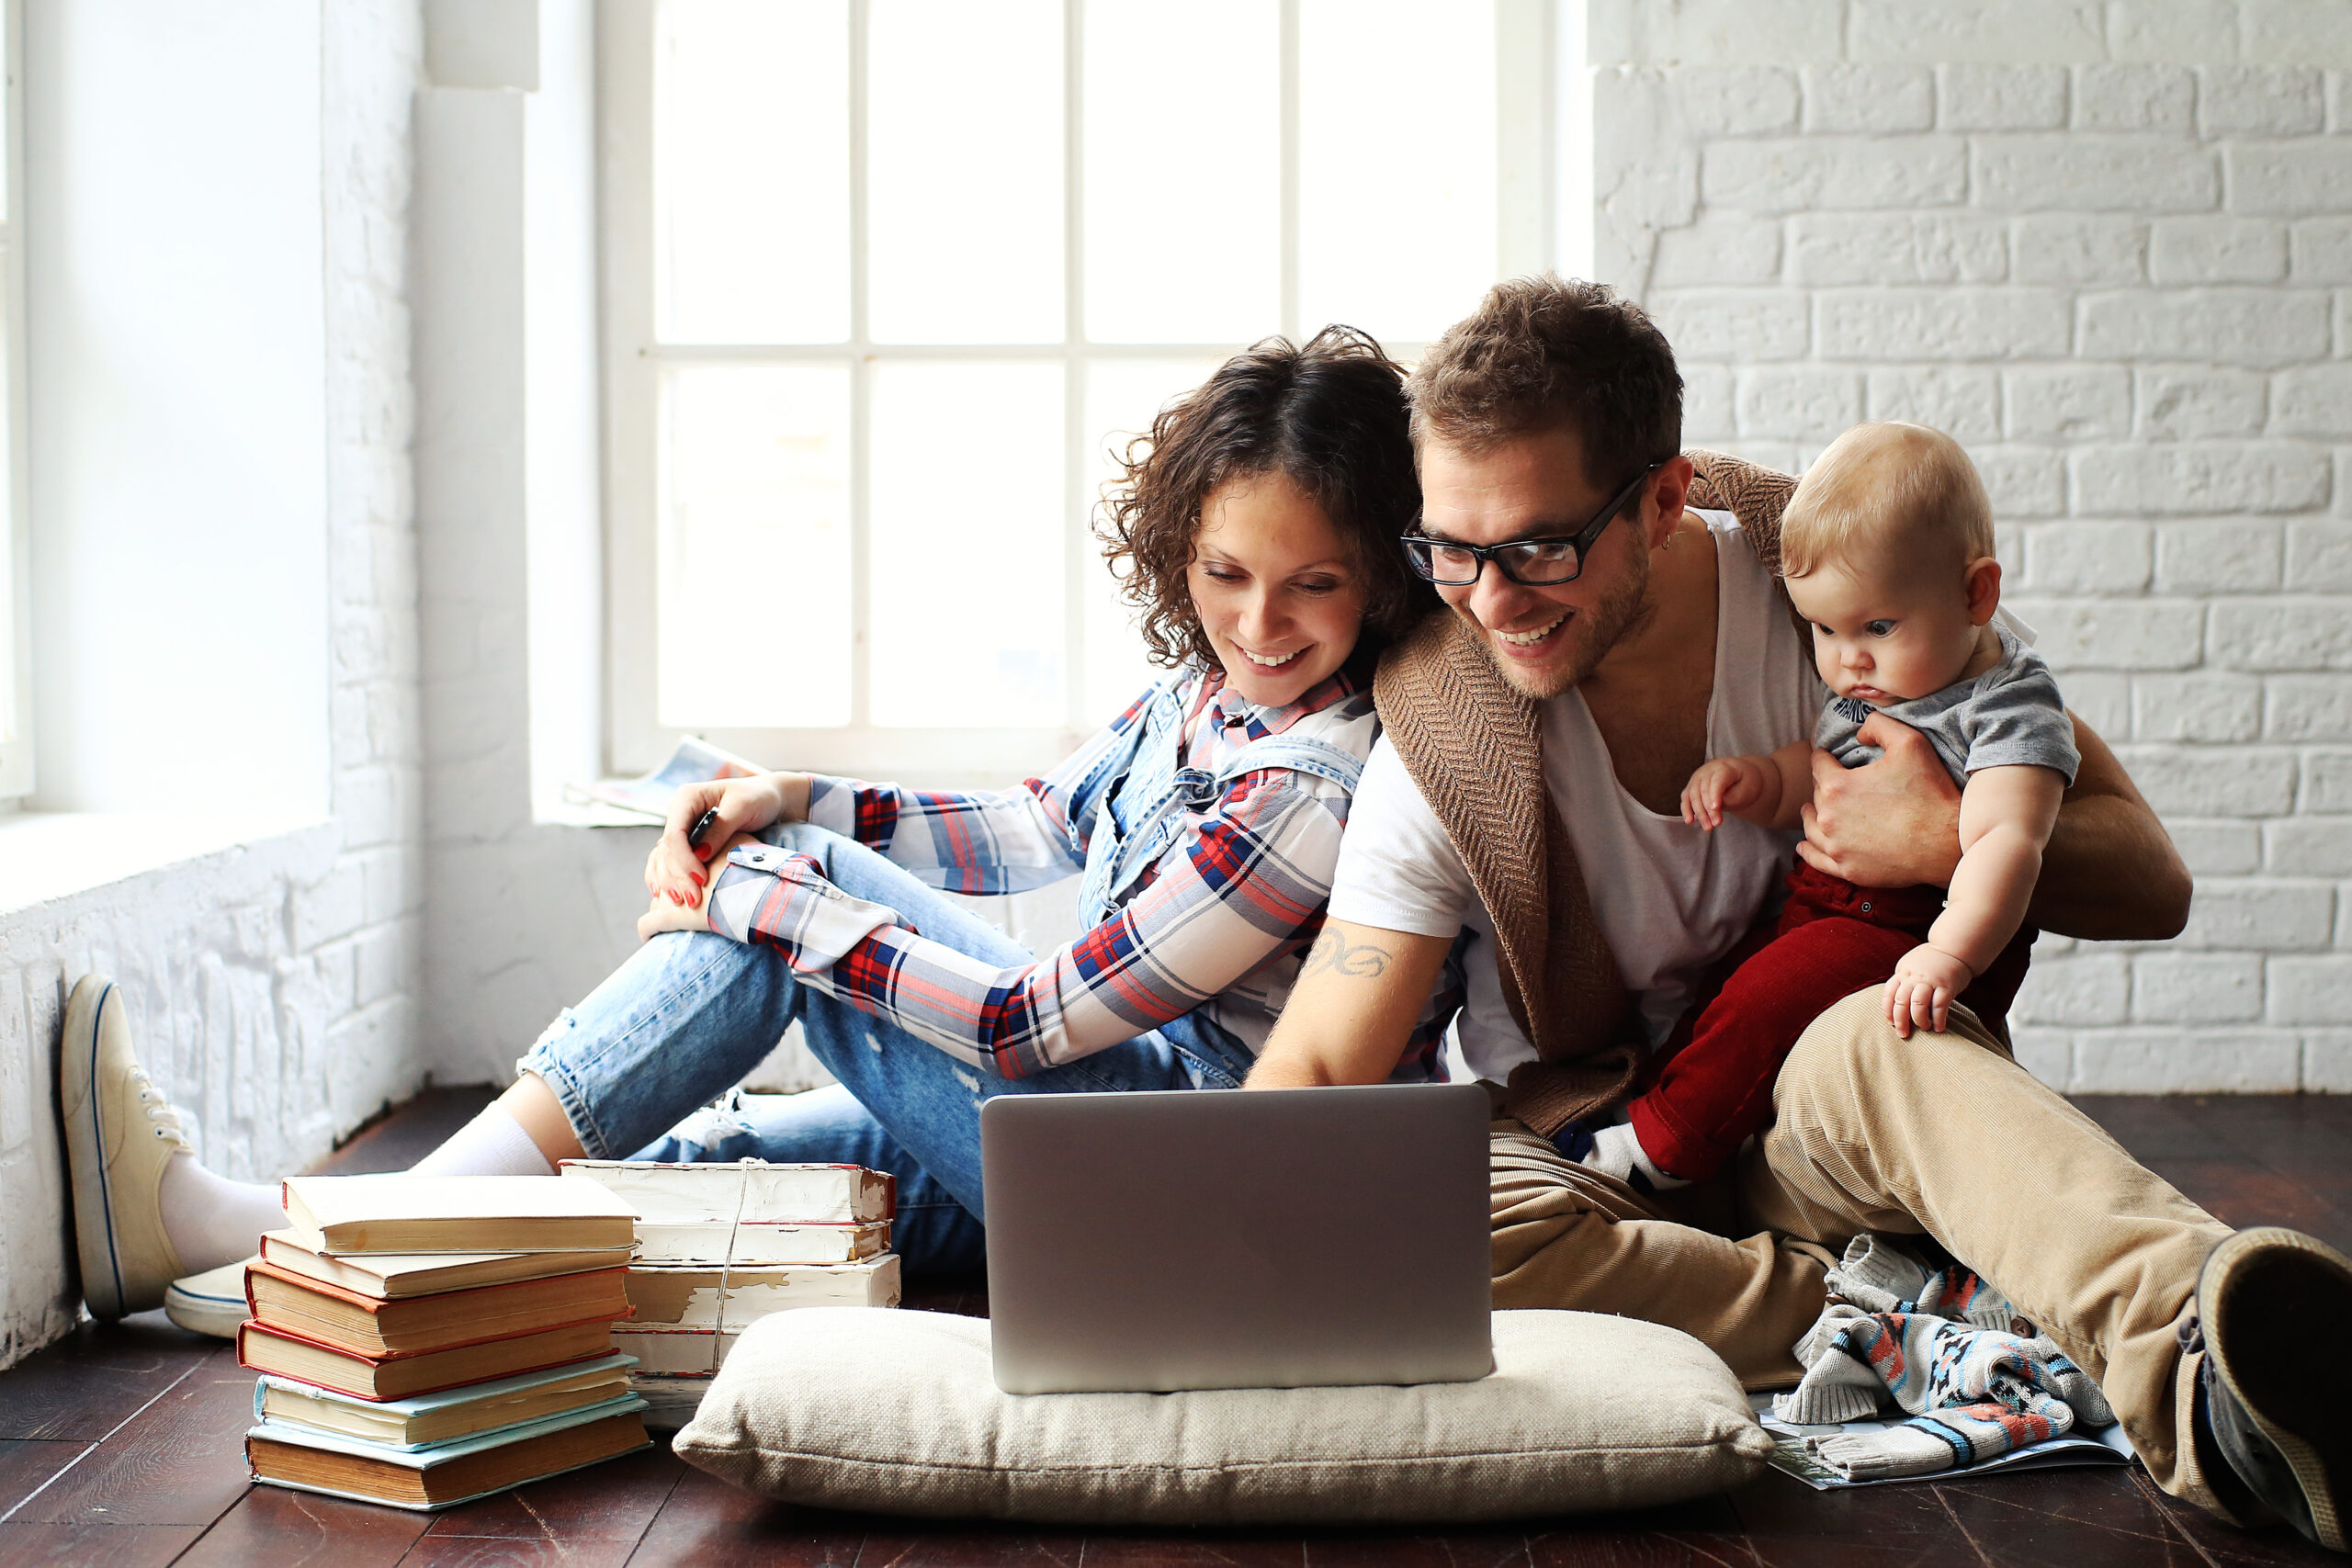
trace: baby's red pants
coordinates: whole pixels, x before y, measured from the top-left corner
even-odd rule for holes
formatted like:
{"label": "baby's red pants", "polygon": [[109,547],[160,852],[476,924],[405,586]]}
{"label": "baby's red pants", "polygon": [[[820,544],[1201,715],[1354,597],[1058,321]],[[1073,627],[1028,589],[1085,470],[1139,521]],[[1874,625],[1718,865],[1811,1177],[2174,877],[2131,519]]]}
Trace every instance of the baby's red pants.
{"label": "baby's red pants", "polygon": [[[1790,897],[1775,921],[1752,932],[1724,962],[1729,973],[1713,997],[1685,1016],[1653,1087],[1627,1106],[1628,1116],[1647,1157],[1673,1176],[1695,1182],[1714,1175],[1745,1140],[1772,1122],[1772,1088],[1781,1062],[1818,1014],[1854,991],[1888,980],[1902,956],[1920,942],[1943,908],[1944,891],[1934,886],[1867,889],[1818,871],[1799,860],[1787,879]],[[1997,1033],[2026,969],[2035,930],[2027,925],[1960,998]]]}

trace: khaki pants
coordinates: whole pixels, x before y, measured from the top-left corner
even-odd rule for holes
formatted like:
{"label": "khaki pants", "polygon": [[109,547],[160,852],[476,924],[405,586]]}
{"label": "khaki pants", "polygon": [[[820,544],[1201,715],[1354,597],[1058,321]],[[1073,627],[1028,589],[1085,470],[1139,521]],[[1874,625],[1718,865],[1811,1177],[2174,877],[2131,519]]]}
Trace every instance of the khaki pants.
{"label": "khaki pants", "polygon": [[1790,1387],[1800,1374],[1791,1349],[1823,1308],[1825,1270],[1858,1232],[1928,1235],[1986,1277],[2099,1383],[2154,1479],[2168,1492],[2211,1509],[2215,1506],[2187,1441],[2198,1358],[2181,1356],[2175,1329],[2189,1314],[2202,1258],[2229,1230],[2143,1168],[2085,1116],[2021,1068],[1965,1011],[1954,1011],[1951,1032],[1896,1037],[1873,987],[1833,1006],[1804,1033],[1781,1069],[1774,1092],[1775,1122],[1717,1181],[1650,1198],[1572,1161],[1512,1120],[1496,1122],[1492,1138],[1492,1215],[1496,1306],[1571,1308],[1635,1316],[1685,1330],[1717,1351],[1750,1389]]}

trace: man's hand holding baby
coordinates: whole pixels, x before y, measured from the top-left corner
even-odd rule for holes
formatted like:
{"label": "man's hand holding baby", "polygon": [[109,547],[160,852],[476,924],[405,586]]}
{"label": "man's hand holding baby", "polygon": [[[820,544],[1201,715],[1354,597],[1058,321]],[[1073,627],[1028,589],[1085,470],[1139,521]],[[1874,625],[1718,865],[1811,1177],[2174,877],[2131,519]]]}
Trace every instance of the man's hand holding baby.
{"label": "man's hand holding baby", "polygon": [[1796,852],[1816,870],[1862,886],[1949,886],[1961,857],[1959,824],[1962,794],[1925,735],[1897,719],[1875,712],[1861,724],[1857,737],[1882,753],[1865,766],[1848,769],[1826,750],[1812,750],[1810,804],[1802,819],[1807,835]]}

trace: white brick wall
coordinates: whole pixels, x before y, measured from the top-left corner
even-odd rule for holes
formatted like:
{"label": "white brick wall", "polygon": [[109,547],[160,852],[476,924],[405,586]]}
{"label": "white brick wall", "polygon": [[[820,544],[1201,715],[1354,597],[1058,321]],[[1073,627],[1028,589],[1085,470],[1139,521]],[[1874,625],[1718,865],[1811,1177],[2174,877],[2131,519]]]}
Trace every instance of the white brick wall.
{"label": "white brick wall", "polygon": [[2061,1087],[2085,1090],[2352,1090],[2352,5],[2285,0],[1594,0],[1589,39],[1596,118],[1596,273],[1642,298],[1671,336],[1687,374],[1689,441],[1796,468],[1857,417],[1911,418],[1951,431],[1970,446],[1995,499],[2013,603],[2034,622],[2075,708],[2117,747],[2199,879],[2189,931],[2160,947],[2043,942],[2017,1016],[2021,1056]]}
{"label": "white brick wall", "polygon": [[408,451],[412,406],[405,285],[410,107],[422,51],[416,0],[325,0],[320,12],[326,412],[332,663],[331,823],[207,853],[85,892],[0,914],[0,1367],[69,1329],[78,1310],[63,1157],[55,1123],[55,1055],[62,1003],[75,978],[95,969],[116,976],[158,1084],[191,1113],[192,1131],[209,1163],[231,1175],[266,1179],[310,1163],[388,1101],[414,1092],[429,1061],[417,1038],[422,922],[415,538]]}

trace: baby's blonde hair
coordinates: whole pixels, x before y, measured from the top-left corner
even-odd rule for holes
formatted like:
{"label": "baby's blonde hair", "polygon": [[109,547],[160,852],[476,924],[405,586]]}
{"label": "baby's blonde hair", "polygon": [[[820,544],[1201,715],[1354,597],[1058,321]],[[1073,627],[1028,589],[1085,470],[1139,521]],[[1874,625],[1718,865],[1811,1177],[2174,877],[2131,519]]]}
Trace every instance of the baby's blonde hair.
{"label": "baby's blonde hair", "polygon": [[1856,425],[1838,437],[1808,469],[1785,507],[1780,549],[1784,576],[1802,579],[1826,564],[1841,563],[1870,570],[1933,568],[1941,556],[1957,571],[1972,560],[1994,556],[1993,525],[1988,500],[1977,472],[1960,445],[1940,432],[1912,423],[1880,422]]}

